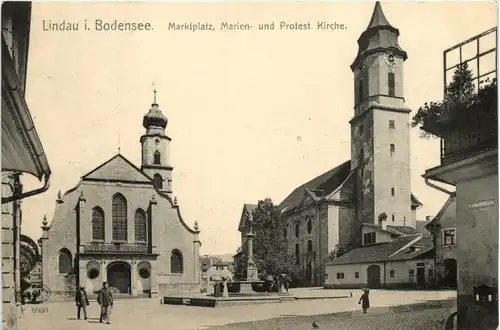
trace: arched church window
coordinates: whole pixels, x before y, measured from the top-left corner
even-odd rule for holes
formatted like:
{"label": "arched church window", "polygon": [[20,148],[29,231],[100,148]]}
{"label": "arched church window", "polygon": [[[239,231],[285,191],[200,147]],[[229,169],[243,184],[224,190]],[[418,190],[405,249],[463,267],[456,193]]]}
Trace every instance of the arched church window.
{"label": "arched church window", "polygon": [[393,186],[391,189],[391,196],[395,196],[395,189]]}
{"label": "arched church window", "polygon": [[104,241],[105,239],[105,221],[104,212],[101,207],[96,207],[93,209],[92,216],[92,239],[95,240],[100,240]]}
{"label": "arched church window", "polygon": [[295,237],[298,238],[299,236],[299,232],[300,228],[299,224],[296,224],[295,227]]}
{"label": "arched church window", "polygon": [[159,151],[155,151],[154,154],[154,164],[159,164],[157,165],[161,164],[161,155]]}
{"label": "arched church window", "polygon": [[64,248],[59,251],[58,262],[59,274],[67,274],[71,273],[72,269],[72,258],[71,253],[68,249]]}
{"label": "arched church window", "polygon": [[182,274],[183,272],[183,258],[182,253],[178,250],[173,250],[171,254],[171,273],[178,273]]}
{"label": "arched church window", "polygon": [[313,245],[312,240],[308,240],[308,251],[312,251],[313,249]]}
{"label": "arched church window", "polygon": [[394,97],[395,95],[395,75],[393,72],[389,72],[388,75],[388,92],[389,96]]}
{"label": "arched church window", "polygon": [[154,186],[158,189],[163,189],[163,179],[161,175],[159,174],[155,174],[153,177]]}
{"label": "arched church window", "polygon": [[288,229],[284,228],[283,233],[284,238],[286,239],[287,237],[287,230]]}
{"label": "arched church window", "polygon": [[146,232],[147,230],[146,215],[145,211],[141,209],[137,209],[134,217],[135,241],[144,242],[146,242],[147,233]]}
{"label": "arched church window", "polygon": [[312,230],[312,222],[310,218],[307,223],[307,230],[308,234],[311,234]]}
{"label": "arched church window", "polygon": [[126,200],[124,196],[119,193],[113,196],[112,205],[112,239],[118,241],[127,241],[127,204]]}

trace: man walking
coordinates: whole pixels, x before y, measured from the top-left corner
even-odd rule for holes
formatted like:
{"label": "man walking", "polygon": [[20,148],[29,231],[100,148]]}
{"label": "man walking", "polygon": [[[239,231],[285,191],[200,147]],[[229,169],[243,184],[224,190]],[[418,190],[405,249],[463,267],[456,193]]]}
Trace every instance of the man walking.
{"label": "man walking", "polygon": [[105,320],[106,318],[106,323],[110,325],[110,318],[111,310],[113,306],[113,299],[111,291],[108,287],[108,286],[107,282],[103,282],[103,286],[101,290],[99,291],[97,299],[98,304],[101,306],[100,319],[100,323],[102,323],[104,318]]}
{"label": "man walking", "polygon": [[75,296],[75,300],[77,308],[77,318],[80,319],[81,314],[81,310],[83,310],[84,319],[87,320],[87,313],[86,309],[89,304],[89,303],[86,292],[84,287],[83,286],[76,292]]}

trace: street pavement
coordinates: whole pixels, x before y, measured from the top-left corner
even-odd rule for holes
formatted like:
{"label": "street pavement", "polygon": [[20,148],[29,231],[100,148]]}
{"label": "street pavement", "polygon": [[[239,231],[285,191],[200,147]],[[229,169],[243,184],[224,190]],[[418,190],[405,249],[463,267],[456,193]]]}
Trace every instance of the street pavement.
{"label": "street pavement", "polygon": [[[353,298],[325,299],[304,299],[309,298],[331,297],[349,294],[349,290],[324,290],[317,288],[303,288],[290,290],[293,295],[303,299],[295,301],[271,304],[240,305],[214,308],[159,304],[161,299],[126,299],[116,301],[111,317],[112,325],[98,324],[99,306],[93,301],[89,307],[89,320],[76,320],[76,308],[73,302],[57,302],[38,305],[26,305],[20,324],[19,330],[66,330],[70,329],[85,330],[107,328],[120,330],[137,329],[145,330],[149,329],[186,330],[203,329],[291,329],[287,322],[293,322],[293,329],[310,329],[314,318],[323,329],[388,329],[434,329],[430,326],[425,328],[408,325],[426,321],[435,322],[450,315],[453,307],[448,305],[424,310],[390,307],[456,298],[455,291],[396,291],[370,290],[371,307],[367,315],[360,315],[358,301],[361,292],[352,289]],[[252,322],[259,326],[256,328],[244,322]],[[382,326],[383,322],[389,322],[390,326]],[[345,312],[339,316],[331,314]],[[405,327],[398,327],[400,323]],[[311,315],[319,315],[312,318]]]}
{"label": "street pavement", "polygon": [[317,324],[320,329],[342,330],[349,329],[372,330],[444,330],[446,319],[449,315],[448,308],[433,309],[433,308],[424,310],[392,313],[375,309],[370,311],[366,314],[358,313],[351,315],[344,314],[338,315],[333,314],[327,315],[290,317],[284,317],[249,323],[241,323],[224,326],[217,326],[211,328],[214,330],[227,330],[234,329],[257,330],[270,330],[287,329],[300,330],[313,329],[313,321]]}

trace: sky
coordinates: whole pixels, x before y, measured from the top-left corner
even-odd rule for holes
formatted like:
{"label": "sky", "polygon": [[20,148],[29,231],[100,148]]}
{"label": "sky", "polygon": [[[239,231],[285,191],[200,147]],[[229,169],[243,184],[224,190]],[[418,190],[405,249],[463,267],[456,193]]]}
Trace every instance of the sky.
{"label": "sky", "polygon": [[[82,176],[120,152],[139,167],[141,159],[139,138],[143,134],[142,119],[152,103],[155,85],[160,108],[168,118],[167,134],[172,138],[170,153],[173,167],[173,189],[185,221],[191,227],[197,220],[201,231],[202,253],[218,254],[235,252],[241,241],[237,229],[243,205],[270,197],[277,205],[295,188],[350,158],[350,120],[353,116],[354,82],[350,66],[357,53],[357,40],[369,23],[374,6],[372,2],[324,3],[33,3],[27,86],[27,102],[52,170],[51,187],[46,193],[23,200],[22,232],[36,239],[41,235],[41,224],[44,214],[51,222],[58,190],[64,192],[74,187]],[[496,4],[492,2],[448,3],[412,2],[381,4],[389,23],[400,30],[399,44],[409,54],[404,69],[406,105],[415,111],[426,102],[439,100],[443,93],[443,50],[496,26]],[[427,169],[439,165],[439,140],[420,138],[419,129],[411,129],[411,190],[424,205],[418,212],[418,219],[436,215],[448,196],[426,186],[421,176]],[[288,22],[289,23],[327,21],[345,25],[347,29],[332,31],[258,31],[258,24]],[[82,28],[85,21],[92,27],[96,19],[108,22],[119,21],[150,23],[153,29],[149,31],[87,31]],[[181,23],[189,22],[214,24],[216,31],[175,31],[167,29],[170,22]],[[49,22],[80,22],[79,31],[44,31],[43,24]],[[221,22],[252,24],[252,31],[218,31]],[[41,184],[27,176],[24,180],[26,191]]]}

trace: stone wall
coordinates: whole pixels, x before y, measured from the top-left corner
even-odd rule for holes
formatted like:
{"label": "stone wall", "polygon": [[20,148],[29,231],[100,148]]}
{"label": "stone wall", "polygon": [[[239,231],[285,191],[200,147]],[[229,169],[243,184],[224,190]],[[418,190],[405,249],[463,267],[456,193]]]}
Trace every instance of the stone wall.
{"label": "stone wall", "polygon": [[[474,288],[480,285],[488,285],[498,288],[498,173],[480,178],[459,182],[457,186],[457,234],[458,288],[457,302],[458,312],[458,323],[459,329],[468,329],[471,325],[480,324],[485,318],[498,317],[497,306],[483,306],[474,304]],[[479,207],[469,207],[481,201],[489,201],[491,206]]]}

